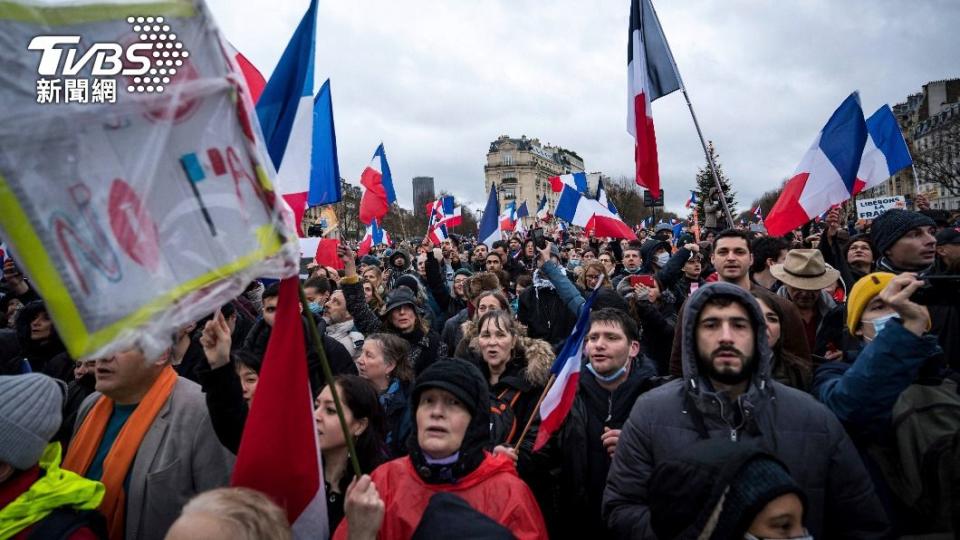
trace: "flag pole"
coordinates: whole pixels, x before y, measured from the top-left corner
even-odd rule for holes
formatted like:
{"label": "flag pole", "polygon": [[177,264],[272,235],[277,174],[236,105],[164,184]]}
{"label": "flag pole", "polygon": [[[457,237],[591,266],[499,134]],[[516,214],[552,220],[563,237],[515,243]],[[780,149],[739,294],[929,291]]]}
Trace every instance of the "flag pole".
{"label": "flag pole", "polygon": [[360,478],[362,474],[355,448],[354,439],[345,419],[341,399],[334,383],[334,379],[316,324],[303,288],[302,283],[298,283],[298,291],[300,303],[308,322],[308,328],[314,350],[318,355],[327,385],[331,392],[337,414],[347,447],[353,471],[356,478]]}
{"label": "flag pole", "polygon": [[[668,41],[664,38],[663,42],[667,49],[669,58],[680,85],[680,89],[682,92],[689,110],[703,150],[708,161],[711,172],[718,190],[723,211],[730,227],[734,226],[734,222],[726,201],[725,194],[719,179],[713,158],[709,151],[700,126],[685,85],[678,69]],[[659,24],[659,18],[651,1],[650,6]]]}
{"label": "flag pole", "polygon": [[556,374],[551,374],[536,404],[534,409],[525,426],[519,438],[514,446],[518,451],[521,445],[529,431],[535,418],[540,415],[540,408],[547,393],[549,391],[556,379]]}

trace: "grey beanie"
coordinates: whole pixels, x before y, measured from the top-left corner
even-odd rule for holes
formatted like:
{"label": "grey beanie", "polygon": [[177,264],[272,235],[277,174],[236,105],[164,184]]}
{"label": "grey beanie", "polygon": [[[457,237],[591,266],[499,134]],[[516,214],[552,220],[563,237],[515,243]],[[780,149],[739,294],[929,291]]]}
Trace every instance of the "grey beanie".
{"label": "grey beanie", "polygon": [[878,254],[882,257],[888,249],[909,231],[917,227],[926,226],[936,227],[935,222],[929,217],[921,213],[900,209],[891,209],[874,219],[871,226],[870,236]]}
{"label": "grey beanie", "polygon": [[60,381],[38,373],[30,373],[16,376],[0,376],[0,462],[7,463],[20,470],[29,469],[38,463],[44,449],[61,425],[62,419],[62,409],[65,393],[65,385]]}

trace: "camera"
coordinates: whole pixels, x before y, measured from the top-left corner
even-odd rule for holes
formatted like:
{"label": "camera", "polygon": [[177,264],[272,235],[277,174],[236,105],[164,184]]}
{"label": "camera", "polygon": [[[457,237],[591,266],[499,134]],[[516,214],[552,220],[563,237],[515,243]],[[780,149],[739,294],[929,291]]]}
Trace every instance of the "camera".
{"label": "camera", "polygon": [[911,297],[912,302],[923,305],[960,305],[960,275],[928,275],[926,276],[918,276],[923,279],[924,283]]}

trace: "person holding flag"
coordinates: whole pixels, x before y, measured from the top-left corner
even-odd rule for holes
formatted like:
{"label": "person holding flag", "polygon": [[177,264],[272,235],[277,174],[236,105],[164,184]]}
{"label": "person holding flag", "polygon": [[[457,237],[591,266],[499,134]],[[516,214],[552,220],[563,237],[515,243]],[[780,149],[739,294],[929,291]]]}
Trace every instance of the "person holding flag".
{"label": "person holding flag", "polygon": [[[641,351],[639,328],[633,318],[623,309],[608,307],[592,310],[587,305],[580,316],[585,325],[578,324],[579,335],[575,332],[568,340],[581,346],[587,361],[577,378],[567,384],[560,404],[571,399],[567,412],[548,408],[548,399],[541,405],[540,414],[543,419],[536,443],[538,450],[535,475],[546,475],[550,470],[558,468],[565,472],[555,482],[559,483],[558,507],[547,517],[552,537],[583,538],[608,536],[607,529],[600,514],[605,480],[624,424],[635,401],[649,386],[650,378],[657,375],[652,363]],[[558,375],[553,392],[559,392],[564,386]],[[576,349],[575,360],[579,366],[581,352]],[[561,354],[556,361],[574,361]],[[546,422],[552,415],[560,415],[559,420]]]}

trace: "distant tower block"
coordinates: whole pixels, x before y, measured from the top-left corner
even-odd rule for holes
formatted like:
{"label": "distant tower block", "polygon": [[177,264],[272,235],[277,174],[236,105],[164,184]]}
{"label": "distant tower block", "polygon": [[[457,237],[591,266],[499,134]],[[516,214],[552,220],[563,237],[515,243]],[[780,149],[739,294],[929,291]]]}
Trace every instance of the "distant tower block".
{"label": "distant tower block", "polygon": [[417,217],[426,215],[426,205],[435,200],[434,178],[425,176],[413,177],[412,181],[414,208],[414,213]]}

